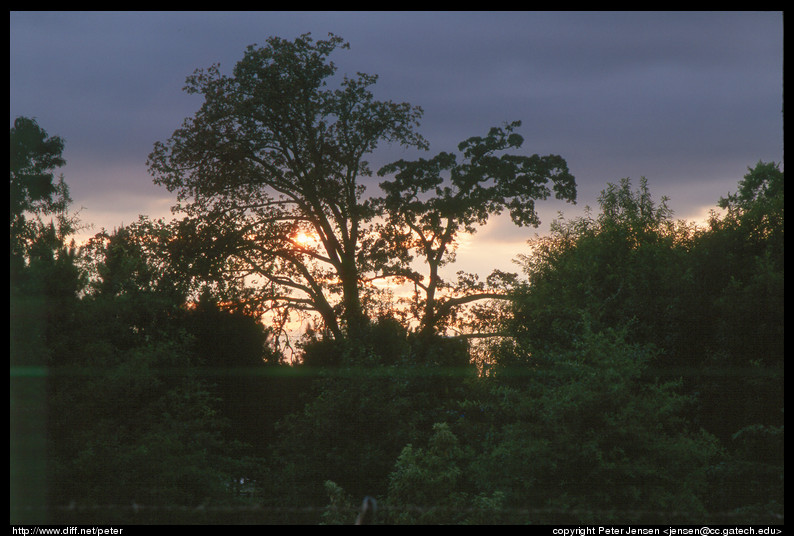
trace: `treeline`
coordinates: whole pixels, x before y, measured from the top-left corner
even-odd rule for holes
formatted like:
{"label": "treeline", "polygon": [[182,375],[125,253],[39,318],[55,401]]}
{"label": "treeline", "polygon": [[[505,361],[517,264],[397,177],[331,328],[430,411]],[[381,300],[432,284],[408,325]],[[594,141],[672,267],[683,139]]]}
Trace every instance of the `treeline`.
{"label": "treeline", "polygon": [[[459,271],[456,282],[442,276],[463,234],[472,234],[494,214],[507,213],[517,226],[538,226],[535,202],[549,197],[574,202],[576,181],[560,155],[525,155],[516,121],[462,141],[455,152],[387,164],[376,172],[384,179],[376,193],[367,157],[383,142],[423,151],[429,145],[417,131],[421,108],[374,98],[375,75],[338,76],[329,55],[348,46],[336,35],[316,42],[307,34],[291,41],[270,37],[264,47],[249,46],[229,76],[213,66],[188,76],[186,90],[205,101],[166,142],[156,142],[147,162],[154,181],[176,195],[178,220],[140,220],[112,231],[102,230],[79,247],[72,239],[81,222],[71,212],[68,186],[54,174],[63,164],[64,142],[27,118],[17,118],[10,132],[11,519],[13,523],[352,523],[364,496],[375,497],[379,523],[698,523],[782,523],[783,507],[783,173],[775,163],[757,163],[701,228],[674,219],[664,200],[655,202],[644,179],[635,190],[628,179],[605,186],[596,213],[558,222],[520,258],[525,276],[495,271],[485,279]],[[295,321],[316,321],[287,354],[284,335]],[[397,285],[411,289],[407,296],[395,296]]]}
{"label": "treeline", "polygon": [[288,362],[275,346],[275,335],[250,305],[250,289],[185,272],[186,252],[163,247],[174,226],[146,219],[96,236],[79,248],[70,238],[79,222],[68,214],[68,187],[53,174],[62,163],[63,140],[48,136],[34,121],[20,117],[11,130],[11,523],[352,523],[365,494],[377,498],[379,523],[590,523],[783,523],[783,173],[776,164],[759,162],[720,203],[704,227],[674,219],[664,200],[655,203],[644,179],[636,189],[627,179],[605,187],[595,213],[555,223],[550,234],[533,240],[530,254],[520,257],[526,276],[490,309],[497,336],[478,344],[407,326],[386,309],[359,325],[355,339],[314,333],[303,340],[297,362]]}

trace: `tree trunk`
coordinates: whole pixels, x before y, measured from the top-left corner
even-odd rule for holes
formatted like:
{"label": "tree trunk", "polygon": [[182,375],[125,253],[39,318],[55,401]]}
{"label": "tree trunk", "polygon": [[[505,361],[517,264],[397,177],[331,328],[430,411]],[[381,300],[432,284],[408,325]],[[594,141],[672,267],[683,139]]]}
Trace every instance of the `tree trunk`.
{"label": "tree trunk", "polygon": [[341,273],[343,294],[343,305],[344,309],[342,314],[347,330],[347,335],[350,340],[356,340],[360,339],[367,322],[361,303],[358,278],[358,272],[355,264],[355,260],[349,258],[343,260]]}

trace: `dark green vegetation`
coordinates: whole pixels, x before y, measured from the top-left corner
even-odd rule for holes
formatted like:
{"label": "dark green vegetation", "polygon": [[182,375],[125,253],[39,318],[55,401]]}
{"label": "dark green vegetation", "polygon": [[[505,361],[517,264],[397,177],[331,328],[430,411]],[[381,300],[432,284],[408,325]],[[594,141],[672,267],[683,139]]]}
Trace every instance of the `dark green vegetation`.
{"label": "dark green vegetation", "polygon": [[[514,123],[461,143],[459,152],[385,166],[382,198],[368,197],[360,179],[371,174],[362,158],[382,140],[424,146],[413,128],[419,109],[371,99],[372,76],[345,79],[337,91],[325,88],[335,69],[324,59],[341,41],[303,38],[249,49],[230,79],[213,69],[192,76],[190,87],[207,98],[202,110],[149,158],[155,178],[178,193],[187,215],[172,222],[147,220],[97,235],[80,248],[68,241],[78,222],[68,214],[68,189],[53,174],[62,163],[63,141],[21,117],[11,130],[11,522],[72,524],[137,523],[352,523],[364,495],[377,497],[381,523],[783,523],[783,173],[776,164],[758,162],[702,229],[673,219],[663,200],[655,203],[644,179],[636,189],[627,179],[605,187],[596,214],[555,223],[549,236],[533,239],[531,253],[521,258],[525,277],[496,273],[483,282],[465,273],[455,282],[443,281],[438,268],[453,261],[456,237],[506,209],[518,225],[537,223],[533,202],[551,194],[573,201],[576,187],[561,157],[510,154],[522,145]],[[281,336],[288,316],[312,311],[320,318],[289,362]],[[410,283],[415,290],[406,304],[382,294],[371,282],[383,278]]]}

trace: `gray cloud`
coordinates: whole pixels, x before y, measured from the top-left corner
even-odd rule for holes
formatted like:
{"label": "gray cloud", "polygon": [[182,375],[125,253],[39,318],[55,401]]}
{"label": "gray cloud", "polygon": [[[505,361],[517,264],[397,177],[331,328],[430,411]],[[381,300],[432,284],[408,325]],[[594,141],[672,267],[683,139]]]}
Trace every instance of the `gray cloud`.
{"label": "gray cloud", "polygon": [[[66,138],[66,181],[71,185],[76,206],[102,198],[102,209],[89,207],[82,215],[89,221],[108,228],[117,209],[119,222],[134,220],[136,208],[114,200],[122,191],[140,202],[139,213],[162,206],[167,193],[154,188],[143,164],[155,141],[166,139],[201,103],[180,90],[191,71],[219,62],[228,74],[246,46],[276,35],[289,39],[309,31],[318,39],[333,31],[348,40],[352,47],[333,58],[341,73],[365,72],[378,74],[377,97],[421,105],[425,111],[422,131],[431,143],[431,151],[452,150],[462,140],[508,120],[521,120],[526,152],[563,154],[579,184],[579,205],[595,205],[595,198],[608,181],[646,176],[655,195],[668,195],[679,217],[689,217],[734,188],[749,166],[760,160],[782,160],[782,13],[771,12],[238,12],[11,12],[10,121],[19,115],[34,116],[47,131]],[[388,148],[372,158],[375,165],[410,155]]]}

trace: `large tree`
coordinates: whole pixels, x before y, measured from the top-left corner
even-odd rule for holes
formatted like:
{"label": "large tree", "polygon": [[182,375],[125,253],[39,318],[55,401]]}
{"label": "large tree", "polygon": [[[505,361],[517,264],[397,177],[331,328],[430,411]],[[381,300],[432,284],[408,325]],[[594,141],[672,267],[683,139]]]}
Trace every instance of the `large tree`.
{"label": "large tree", "polygon": [[[372,204],[364,198],[362,178],[372,174],[365,159],[383,141],[424,148],[426,142],[414,131],[422,112],[409,104],[375,100],[371,91],[377,76],[359,73],[354,77],[335,78],[336,66],[327,59],[333,51],[349,46],[336,36],[316,41],[307,34],[291,41],[270,37],[264,47],[249,46],[230,77],[221,74],[218,65],[194,73],[187,81],[186,92],[205,96],[203,106],[165,143],[157,143],[148,163],[156,182],[179,194],[180,209],[192,220],[183,237],[212,248],[211,260],[218,260],[225,275],[258,277],[261,284],[260,298],[274,310],[305,310],[319,313],[327,330],[335,337],[359,328],[365,320],[360,297],[362,240],[374,215]],[[338,89],[328,88],[329,82],[339,82]]]}
{"label": "large tree", "polygon": [[[423,111],[408,104],[375,100],[371,90],[377,78],[366,74],[337,77],[335,65],[327,58],[337,49],[349,46],[336,36],[316,41],[307,34],[291,41],[271,37],[263,48],[251,46],[229,76],[222,75],[217,65],[189,76],[186,91],[204,96],[204,104],[166,143],[157,143],[147,162],[156,182],[177,193],[180,204],[174,208],[188,215],[178,227],[177,242],[186,258],[196,259],[193,267],[219,278],[257,281],[259,302],[286,322],[290,311],[308,311],[320,314],[326,332],[338,340],[346,334],[356,339],[367,322],[367,297],[375,292],[373,282],[381,278],[407,277],[426,291],[422,330],[431,334],[460,305],[498,294],[473,286],[441,303],[435,293],[443,288],[437,269],[451,258],[454,238],[485,222],[489,215],[507,208],[518,224],[537,224],[533,202],[550,194],[546,184],[551,178],[557,197],[573,201],[576,187],[563,158],[500,154],[523,143],[513,124],[460,144],[464,162],[445,152],[428,161],[398,162],[382,169],[383,173],[398,173],[393,181],[384,183],[385,198],[368,197],[365,179],[373,173],[365,160],[383,141],[426,150],[427,142],[415,131]],[[411,260],[419,255],[428,262],[432,274],[424,281],[411,269]]]}

